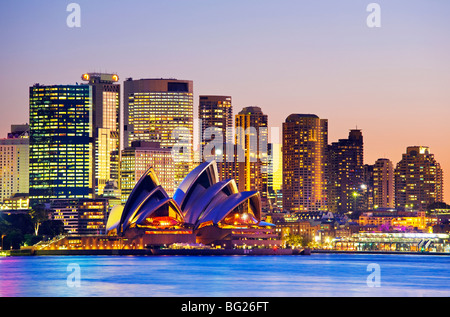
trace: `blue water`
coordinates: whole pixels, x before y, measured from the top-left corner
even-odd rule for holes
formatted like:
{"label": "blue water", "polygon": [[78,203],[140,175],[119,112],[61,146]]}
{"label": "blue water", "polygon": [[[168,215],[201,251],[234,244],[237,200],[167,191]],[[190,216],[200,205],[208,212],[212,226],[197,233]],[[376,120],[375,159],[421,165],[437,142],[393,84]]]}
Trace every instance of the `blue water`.
{"label": "blue water", "polygon": [[[130,257],[98,256],[50,257],[14,257],[0,258],[0,296],[19,297],[36,296],[69,297],[85,296],[94,297],[112,296],[155,297],[300,297],[382,296],[423,297],[434,296],[445,297],[450,296],[450,256],[391,255],[314,254],[310,256],[168,256]],[[368,278],[373,271],[367,269],[372,263],[377,267],[376,278]],[[71,270],[74,264],[80,270]]]}

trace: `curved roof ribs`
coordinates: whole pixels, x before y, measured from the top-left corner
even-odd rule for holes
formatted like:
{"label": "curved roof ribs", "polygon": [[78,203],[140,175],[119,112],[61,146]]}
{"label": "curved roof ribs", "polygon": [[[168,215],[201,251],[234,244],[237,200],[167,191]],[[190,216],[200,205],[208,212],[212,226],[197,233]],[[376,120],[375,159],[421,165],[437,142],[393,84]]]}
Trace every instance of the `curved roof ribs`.
{"label": "curved roof ribs", "polygon": [[[168,208],[172,208],[175,212],[180,220],[180,222],[184,222],[184,218],[179,208],[177,203],[171,198],[168,197],[163,200],[159,201],[150,209],[144,209],[136,218],[134,222],[137,225],[144,225],[145,220],[150,217],[158,211],[163,207],[167,205]],[[169,213],[163,217],[170,217]]]}
{"label": "curved roof ribs", "polygon": [[223,202],[227,197],[233,194],[238,193],[238,189],[234,179],[229,179],[217,183],[205,190],[201,196],[196,199],[190,199],[187,203],[183,213],[186,219],[186,222],[192,225],[197,224],[198,220],[202,217],[206,210],[213,208],[216,205]]}
{"label": "curved roof ribs", "polygon": [[219,181],[218,176],[217,165],[215,161],[205,162],[197,166],[194,170],[189,173],[179,186],[175,192],[173,198],[178,204],[182,210],[184,210],[188,200],[195,197],[190,197],[194,194],[198,194],[208,188],[215,184]]}
{"label": "curved roof ribs", "polygon": [[135,223],[140,214],[144,213],[148,210],[154,209],[160,201],[165,200],[169,198],[167,194],[160,184],[149,193],[147,195],[134,210],[130,210],[128,214],[123,223],[123,227],[124,231],[131,225]]}
{"label": "curved roof ribs", "polygon": [[256,211],[255,217],[256,221],[255,225],[259,224],[261,220],[261,201],[259,192],[255,191],[249,192],[243,192],[234,194],[230,196],[222,203],[218,204],[213,208],[209,209],[208,213],[205,213],[201,220],[197,223],[196,228],[198,228],[202,223],[211,222],[215,225],[219,224],[225,217],[239,206],[248,201],[253,206],[252,210]]}
{"label": "curved roof ribs", "polygon": [[136,209],[142,202],[145,197],[157,187],[161,185],[160,184],[156,174],[151,166],[143,175],[136,184],[128,198],[126,203],[121,217],[122,231],[124,230],[123,225],[127,218],[129,221],[129,215],[133,213]]}

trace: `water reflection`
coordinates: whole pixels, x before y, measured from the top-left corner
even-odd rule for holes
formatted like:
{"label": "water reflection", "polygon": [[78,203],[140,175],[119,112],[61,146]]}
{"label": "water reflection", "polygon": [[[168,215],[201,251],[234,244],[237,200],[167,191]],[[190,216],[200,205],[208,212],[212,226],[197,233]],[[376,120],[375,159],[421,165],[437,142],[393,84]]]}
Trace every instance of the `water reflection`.
{"label": "water reflection", "polygon": [[[192,256],[128,257],[14,257],[0,258],[0,296],[50,296],[54,297],[97,296],[169,297],[184,296],[271,297],[338,296],[450,296],[450,257],[431,256],[367,255],[338,255],[314,254],[310,256],[221,256],[199,257]],[[381,287],[369,287],[367,283],[368,272],[366,267],[371,263],[376,263],[380,266]],[[71,287],[67,281],[70,274],[67,270],[68,265],[76,263],[80,268],[80,287]]]}

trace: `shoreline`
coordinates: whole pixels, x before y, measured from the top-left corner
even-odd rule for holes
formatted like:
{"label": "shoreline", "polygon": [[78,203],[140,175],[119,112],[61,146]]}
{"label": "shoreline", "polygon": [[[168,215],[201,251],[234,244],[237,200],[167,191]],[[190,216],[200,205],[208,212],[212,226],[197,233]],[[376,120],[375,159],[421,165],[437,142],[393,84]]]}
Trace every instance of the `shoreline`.
{"label": "shoreline", "polygon": [[361,251],[339,250],[321,250],[317,249],[315,250],[311,250],[312,254],[316,253],[317,254],[379,254],[406,255],[431,255],[450,256],[450,253],[438,252],[421,252],[415,251],[417,252],[411,251]]}
{"label": "shoreline", "polygon": [[340,250],[302,249],[142,249],[134,250],[124,249],[120,250],[116,249],[90,250],[43,250],[23,249],[21,250],[10,250],[1,252],[0,256],[90,256],[221,256],[263,256],[272,255],[270,256],[295,255],[308,256],[314,254],[357,254],[412,255],[423,255],[450,256],[450,253],[436,252],[391,251],[362,251]]}

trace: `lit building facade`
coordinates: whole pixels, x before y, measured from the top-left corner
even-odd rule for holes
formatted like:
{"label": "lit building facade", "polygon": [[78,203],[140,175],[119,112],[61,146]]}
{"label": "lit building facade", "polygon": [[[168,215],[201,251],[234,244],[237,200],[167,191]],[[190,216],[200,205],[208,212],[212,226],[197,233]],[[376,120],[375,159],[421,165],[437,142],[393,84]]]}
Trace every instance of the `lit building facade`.
{"label": "lit building facade", "polygon": [[389,159],[381,158],[375,162],[373,169],[373,192],[374,208],[395,208],[394,177],[394,170],[393,163]]}
{"label": "lit building facade", "polygon": [[348,139],[341,139],[337,142],[332,143],[329,147],[328,151],[329,159],[329,194],[328,207],[330,211],[340,213],[355,212],[362,203],[360,200],[364,198],[364,193],[365,185],[363,181],[364,172],[363,153],[363,138],[361,130],[350,130]]}
{"label": "lit building facade", "polygon": [[433,154],[431,154],[428,147],[422,146],[412,146],[407,148],[407,153],[403,154],[402,159],[397,165],[395,169],[395,202],[396,208],[400,209],[426,211],[428,206],[434,203],[443,201],[443,171],[440,165],[436,160]]}
{"label": "lit building facade", "polygon": [[146,79],[134,80],[130,78],[124,82],[124,146],[129,147],[133,141],[139,140],[159,143],[162,148],[172,148],[175,170],[175,182],[177,186],[189,172],[193,161],[193,128],[194,122],[193,99],[193,81],[170,79]]}
{"label": "lit building facade", "polygon": [[208,160],[216,160],[220,179],[226,179],[233,175],[234,165],[233,119],[233,115],[232,100],[231,96],[203,95],[199,97],[199,118],[201,126],[200,142],[200,161],[204,162]]}
{"label": "lit building facade", "polygon": [[328,119],[320,119],[317,115],[303,114],[292,114],[287,118],[283,124],[283,209],[290,212],[311,212],[325,210],[327,209],[327,180],[326,176],[327,166]]}
{"label": "lit building facade", "polygon": [[66,233],[70,235],[78,234],[83,235],[105,234],[105,230],[108,212],[108,199],[57,199],[55,200],[51,200],[49,212],[52,220],[58,220],[62,222]]}
{"label": "lit building facade", "polygon": [[8,133],[8,138],[4,139],[0,139],[0,202],[10,198],[17,194],[29,194],[29,125],[13,125],[11,128],[11,133]]}
{"label": "lit building facade", "polygon": [[282,145],[278,143],[269,143],[268,152],[269,159],[268,170],[268,198],[271,205],[271,209],[281,211],[283,207],[282,201],[283,194],[282,196],[283,173],[282,166],[283,168]]}
{"label": "lit building facade", "polygon": [[236,180],[240,191],[249,191],[254,190],[260,192],[264,210],[268,205],[268,150],[268,116],[263,113],[260,107],[244,107],[235,117],[235,124],[236,132],[235,137],[236,151],[235,155],[236,167]]}
{"label": "lit building facade", "polygon": [[30,154],[29,163],[30,175],[29,183],[30,203],[32,207],[37,204],[47,202],[51,199],[86,198],[93,198],[93,185],[94,181],[93,166],[93,137],[92,124],[93,120],[92,87],[88,85],[60,85],[44,86],[37,84],[29,88],[30,98]]}
{"label": "lit building facade", "polygon": [[120,133],[120,84],[117,83],[119,79],[118,75],[114,74],[90,73],[82,74],[82,80],[87,81],[92,88],[92,105],[93,107],[92,130],[94,141],[94,155],[93,168],[95,195],[102,196],[106,184],[113,182],[119,183]]}
{"label": "lit building facade", "polygon": [[121,197],[122,203],[126,203],[129,196],[138,181],[145,173],[148,169],[152,167],[161,183],[169,195],[173,195],[175,188],[175,184],[174,175],[175,177],[174,164],[171,151],[171,149],[161,148],[158,143],[141,141],[133,141],[132,146],[122,150],[121,169]]}

